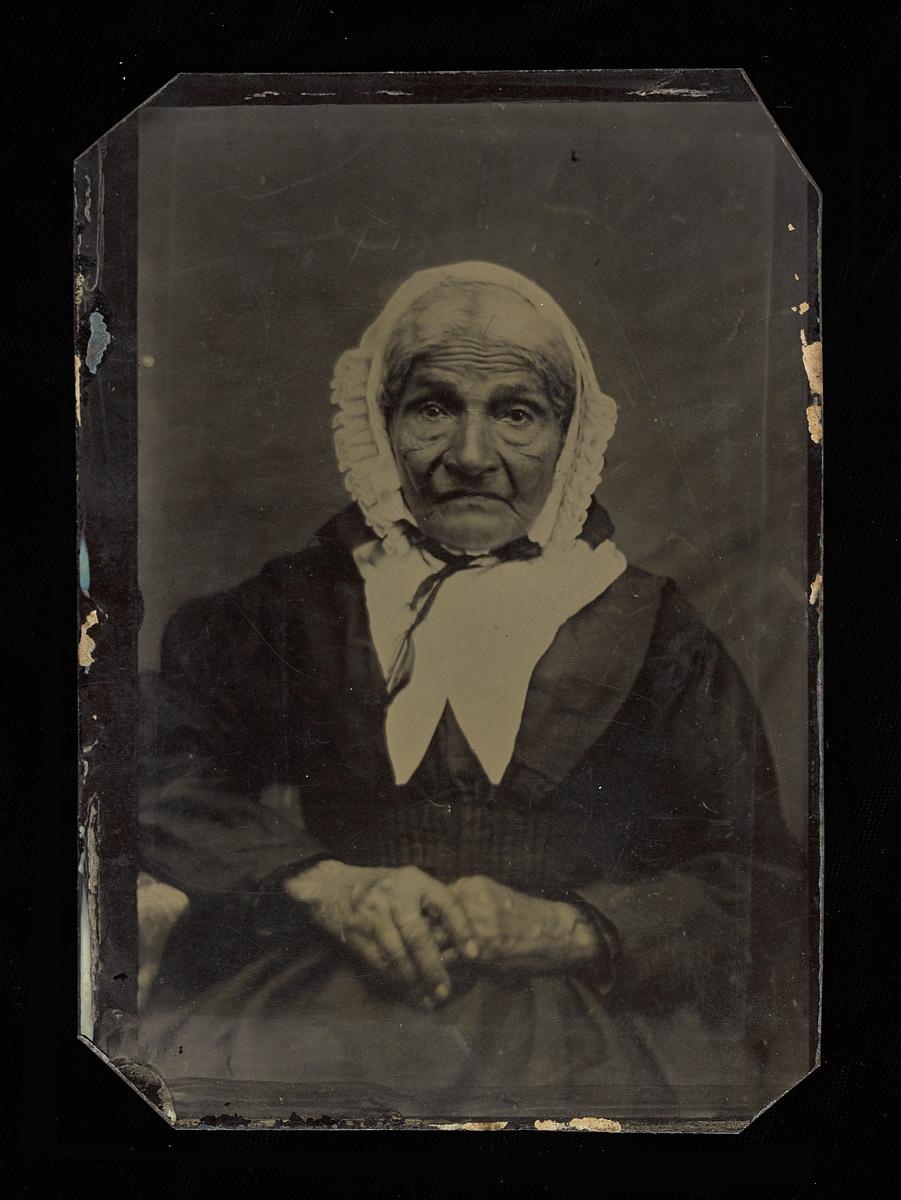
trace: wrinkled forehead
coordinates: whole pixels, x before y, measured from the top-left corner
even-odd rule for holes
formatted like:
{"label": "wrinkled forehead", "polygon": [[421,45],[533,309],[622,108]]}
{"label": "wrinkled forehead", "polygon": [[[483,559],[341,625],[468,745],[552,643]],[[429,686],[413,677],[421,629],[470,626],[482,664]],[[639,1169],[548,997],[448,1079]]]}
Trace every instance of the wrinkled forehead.
{"label": "wrinkled forehead", "polygon": [[492,284],[438,285],[418,299],[399,320],[388,340],[386,363],[390,374],[418,359],[460,354],[486,360],[497,357],[531,366],[552,364],[564,375],[571,369],[570,356],[562,334],[553,321],[523,297],[507,288]]}

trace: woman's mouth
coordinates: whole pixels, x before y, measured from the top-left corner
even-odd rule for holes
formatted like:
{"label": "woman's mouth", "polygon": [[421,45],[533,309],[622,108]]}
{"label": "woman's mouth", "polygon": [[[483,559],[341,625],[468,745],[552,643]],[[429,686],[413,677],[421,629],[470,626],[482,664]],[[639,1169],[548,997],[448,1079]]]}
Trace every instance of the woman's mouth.
{"label": "woman's mouth", "polygon": [[457,490],[440,495],[435,502],[441,505],[452,502],[468,502],[478,504],[489,502],[509,504],[505,498],[495,493],[463,490]]}

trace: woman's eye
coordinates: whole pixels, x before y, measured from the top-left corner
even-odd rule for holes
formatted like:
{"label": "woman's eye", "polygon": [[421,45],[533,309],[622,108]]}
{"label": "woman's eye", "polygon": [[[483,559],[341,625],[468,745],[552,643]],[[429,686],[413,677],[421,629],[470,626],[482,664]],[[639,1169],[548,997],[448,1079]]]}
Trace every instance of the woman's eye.
{"label": "woman's eye", "polygon": [[431,401],[426,401],[418,407],[417,411],[419,415],[423,416],[431,420],[440,419],[446,415],[445,410],[438,404]]}
{"label": "woman's eye", "polygon": [[508,410],[504,415],[505,419],[516,425],[525,425],[531,422],[533,419],[531,412],[527,409],[519,407],[515,407]]}

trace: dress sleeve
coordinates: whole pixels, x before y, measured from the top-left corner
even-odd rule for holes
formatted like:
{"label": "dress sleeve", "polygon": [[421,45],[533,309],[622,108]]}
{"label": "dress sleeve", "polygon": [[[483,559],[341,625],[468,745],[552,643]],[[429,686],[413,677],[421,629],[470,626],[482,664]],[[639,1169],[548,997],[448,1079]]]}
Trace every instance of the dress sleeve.
{"label": "dress sleeve", "polygon": [[327,849],[297,823],[261,803],[260,793],[266,783],[266,716],[277,681],[267,642],[242,597],[225,594],[188,603],[171,618],[163,639],[160,674],[145,707],[140,813],[142,868],[192,897],[210,893],[251,894],[258,900],[262,894],[278,891],[288,873],[330,855]]}
{"label": "dress sleeve", "polygon": [[660,724],[649,736],[658,740],[660,769],[647,782],[655,794],[646,796],[629,851],[611,876],[579,888],[579,893],[607,922],[607,941],[615,947],[613,993],[658,1007],[686,999],[712,1014],[725,1011],[742,995],[764,1009],[772,997],[773,947],[786,941],[773,931],[803,920],[806,909],[802,855],[782,819],[774,770],[759,713],[741,675],[722,645],[671,589],[669,627],[656,642],[636,689],[653,700]]}

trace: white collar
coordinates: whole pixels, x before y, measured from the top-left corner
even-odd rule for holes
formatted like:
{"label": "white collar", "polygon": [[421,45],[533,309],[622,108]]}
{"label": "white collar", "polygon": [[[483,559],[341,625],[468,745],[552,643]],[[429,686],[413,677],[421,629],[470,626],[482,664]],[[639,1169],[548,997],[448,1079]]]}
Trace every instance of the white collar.
{"label": "white collar", "polygon": [[[428,617],[413,633],[415,658],[411,681],[393,698],[386,715],[387,747],[397,785],[407,783],[424,757],[447,703],[491,783],[499,784],[513,754],[531,675],[539,659],[547,651],[561,625],[603,592],[621,575],[627,565],[623,555],[609,538],[593,549],[581,538],[553,562],[544,558],[491,563],[451,575],[440,587]],[[371,633],[382,671],[387,676],[399,645],[413,618],[409,603],[419,583],[442,565],[419,550],[402,555],[387,553],[379,540],[360,545],[353,554],[363,579]]]}

